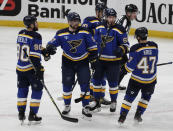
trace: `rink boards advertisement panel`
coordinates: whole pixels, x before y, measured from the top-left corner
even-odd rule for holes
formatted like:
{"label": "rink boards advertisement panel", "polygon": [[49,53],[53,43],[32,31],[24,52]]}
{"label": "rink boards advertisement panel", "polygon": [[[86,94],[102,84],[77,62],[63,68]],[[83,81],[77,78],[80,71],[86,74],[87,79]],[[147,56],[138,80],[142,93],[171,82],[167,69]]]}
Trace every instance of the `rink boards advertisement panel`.
{"label": "rink boards advertisement panel", "polygon": [[150,34],[153,36],[166,37],[173,38],[173,0],[167,0],[165,1],[161,0],[0,0],[0,26],[23,26],[22,21],[24,16],[29,14],[32,15],[36,15],[38,19],[40,27],[50,28],[54,28],[59,29],[67,26],[67,21],[65,17],[65,12],[69,10],[77,12],[81,15],[82,21],[86,17],[95,15],[95,4],[99,2],[103,1],[107,2],[107,6],[113,8],[117,11],[119,17],[124,14],[125,14],[124,10],[126,4],[130,4],[132,3],[137,5],[139,9],[139,14],[136,20],[132,22],[132,26],[131,33],[134,33],[134,29],[142,26],[146,26],[150,30]]}

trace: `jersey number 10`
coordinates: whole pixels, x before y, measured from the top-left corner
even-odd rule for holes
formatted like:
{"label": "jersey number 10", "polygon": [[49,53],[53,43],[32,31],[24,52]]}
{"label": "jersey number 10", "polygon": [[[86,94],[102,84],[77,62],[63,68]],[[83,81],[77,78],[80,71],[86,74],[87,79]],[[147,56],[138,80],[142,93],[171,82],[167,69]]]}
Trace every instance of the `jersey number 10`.
{"label": "jersey number 10", "polygon": [[[150,56],[149,58],[147,57],[143,57],[140,61],[137,66],[138,69],[141,69],[143,74],[153,74],[155,70],[156,58],[155,56]],[[151,67],[151,71],[149,68],[149,64],[150,60],[152,62]]]}

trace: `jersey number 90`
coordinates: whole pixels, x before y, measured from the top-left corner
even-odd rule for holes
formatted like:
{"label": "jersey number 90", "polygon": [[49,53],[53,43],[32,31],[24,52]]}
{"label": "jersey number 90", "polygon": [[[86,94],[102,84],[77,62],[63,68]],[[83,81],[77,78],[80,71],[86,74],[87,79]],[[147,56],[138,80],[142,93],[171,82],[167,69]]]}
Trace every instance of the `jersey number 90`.
{"label": "jersey number 90", "polygon": [[17,44],[17,59],[22,61],[23,62],[28,62],[28,57],[25,55],[23,50],[26,50],[26,52],[28,55],[30,51],[30,47],[28,45],[24,45],[20,46],[20,44]]}

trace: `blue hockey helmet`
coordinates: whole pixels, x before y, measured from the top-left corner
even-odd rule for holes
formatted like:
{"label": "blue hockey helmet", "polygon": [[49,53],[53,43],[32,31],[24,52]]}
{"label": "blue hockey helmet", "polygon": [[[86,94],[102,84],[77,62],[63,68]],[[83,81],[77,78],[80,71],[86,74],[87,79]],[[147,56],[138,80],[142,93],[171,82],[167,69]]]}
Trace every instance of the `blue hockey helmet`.
{"label": "blue hockey helmet", "polygon": [[27,15],[29,16],[25,16],[23,19],[23,22],[26,27],[29,28],[31,24],[36,24],[34,23],[38,20],[37,19],[36,17],[32,15]]}
{"label": "blue hockey helmet", "polygon": [[136,38],[139,37],[143,40],[145,40],[148,36],[148,29],[145,27],[140,27],[138,28],[137,28],[135,32],[135,36]]}
{"label": "blue hockey helmet", "polygon": [[98,11],[103,11],[106,7],[104,3],[97,3],[95,7],[95,10]]}
{"label": "blue hockey helmet", "polygon": [[81,22],[81,19],[79,14],[75,12],[72,12],[68,14],[67,17],[68,21],[72,21],[77,20],[80,22]]}
{"label": "blue hockey helmet", "polygon": [[108,8],[106,9],[105,10],[105,15],[106,17],[110,16],[114,16],[117,17],[117,12],[112,8]]}

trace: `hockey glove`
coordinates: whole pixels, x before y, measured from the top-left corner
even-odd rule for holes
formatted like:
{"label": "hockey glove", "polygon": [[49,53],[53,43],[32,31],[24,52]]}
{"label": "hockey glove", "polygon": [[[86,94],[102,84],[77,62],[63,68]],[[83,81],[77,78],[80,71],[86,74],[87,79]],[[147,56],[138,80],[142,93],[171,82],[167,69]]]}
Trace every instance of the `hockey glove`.
{"label": "hockey glove", "polygon": [[36,73],[36,78],[39,80],[43,80],[44,76],[44,67],[42,66],[37,68],[36,67],[35,75]]}
{"label": "hockey glove", "polygon": [[50,55],[46,49],[47,48],[43,48],[42,50],[42,54],[44,57],[45,62],[46,61],[50,60],[51,56]]}
{"label": "hockey glove", "polygon": [[55,54],[57,49],[55,45],[51,44],[48,44],[46,47],[47,52],[51,55],[54,55]]}
{"label": "hockey glove", "polygon": [[90,59],[91,69],[94,70],[96,69],[99,64],[98,58],[96,57],[92,59]]}

